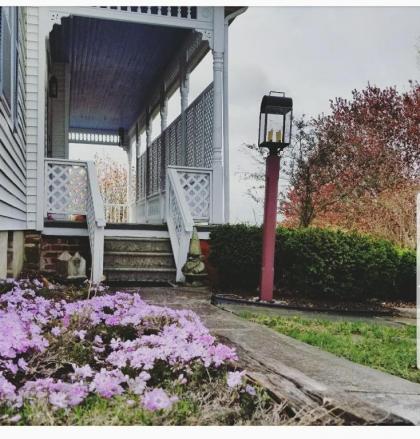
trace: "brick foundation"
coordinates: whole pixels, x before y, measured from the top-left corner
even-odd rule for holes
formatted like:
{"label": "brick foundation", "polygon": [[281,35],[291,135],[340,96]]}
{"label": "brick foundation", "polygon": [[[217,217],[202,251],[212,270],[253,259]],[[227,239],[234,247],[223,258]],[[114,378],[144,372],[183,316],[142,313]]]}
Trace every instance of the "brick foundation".
{"label": "brick foundation", "polygon": [[42,235],[38,232],[31,231],[25,233],[25,261],[23,270],[25,274],[33,275],[42,274],[48,278],[59,279],[63,277],[60,273],[58,257],[62,252],[66,251],[73,255],[77,252],[86,259],[87,272],[90,269],[91,261],[89,241],[88,237],[60,236],[52,236]]}

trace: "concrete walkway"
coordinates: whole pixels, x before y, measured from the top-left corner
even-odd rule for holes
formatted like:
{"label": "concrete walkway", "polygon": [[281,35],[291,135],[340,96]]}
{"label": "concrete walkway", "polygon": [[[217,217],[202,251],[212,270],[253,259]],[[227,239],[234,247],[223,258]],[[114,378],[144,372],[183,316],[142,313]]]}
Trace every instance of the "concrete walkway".
{"label": "concrete walkway", "polygon": [[341,408],[345,413],[350,413],[353,419],[375,424],[382,423],[388,424],[410,422],[420,426],[420,385],[349,361],[274,331],[261,325],[250,322],[210,304],[210,294],[205,290],[196,290],[184,288],[141,288],[141,296],[150,303],[175,308],[186,308],[194,310],[212,332],[226,343],[235,346],[244,366],[259,381],[281,396],[286,397],[293,402],[305,401],[309,404],[323,404]]}

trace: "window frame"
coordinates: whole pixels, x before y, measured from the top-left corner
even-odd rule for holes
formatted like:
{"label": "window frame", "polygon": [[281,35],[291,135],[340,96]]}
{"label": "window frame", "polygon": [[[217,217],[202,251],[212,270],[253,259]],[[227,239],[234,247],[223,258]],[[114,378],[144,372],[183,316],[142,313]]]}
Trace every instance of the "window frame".
{"label": "window frame", "polygon": [[7,25],[10,30],[10,99],[10,103],[4,94],[3,87],[4,78],[3,77],[3,71],[0,67],[0,101],[8,116],[8,121],[13,131],[16,131],[18,114],[18,76],[19,69],[18,65],[19,61],[19,43],[18,39],[19,25],[19,12],[18,7],[12,6],[0,6],[0,66],[2,65],[4,58],[4,38],[3,27],[5,22],[7,21]]}

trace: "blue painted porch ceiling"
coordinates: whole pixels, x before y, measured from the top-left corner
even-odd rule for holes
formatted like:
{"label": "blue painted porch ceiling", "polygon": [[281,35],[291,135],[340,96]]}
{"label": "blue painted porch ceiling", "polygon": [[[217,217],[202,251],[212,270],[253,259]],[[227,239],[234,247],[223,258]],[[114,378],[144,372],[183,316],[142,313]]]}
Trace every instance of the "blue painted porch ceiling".
{"label": "blue painted porch ceiling", "polygon": [[70,63],[71,78],[70,87],[70,127],[100,130],[116,130],[121,127],[130,128],[147,103],[147,98],[153,87],[158,86],[157,82],[183,42],[191,31],[182,29],[79,17],[64,18],[62,26],[55,26],[50,36],[51,53],[53,61]]}

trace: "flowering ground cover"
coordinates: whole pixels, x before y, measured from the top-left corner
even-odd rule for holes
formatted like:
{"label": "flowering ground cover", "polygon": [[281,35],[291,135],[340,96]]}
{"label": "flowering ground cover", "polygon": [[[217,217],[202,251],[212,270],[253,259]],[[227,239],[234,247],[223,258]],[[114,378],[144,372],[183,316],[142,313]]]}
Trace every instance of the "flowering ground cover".
{"label": "flowering ground cover", "polygon": [[0,286],[0,424],[37,425],[92,425],[257,424],[287,423],[291,416],[284,404],[275,403],[262,388],[252,384],[246,379],[245,371],[236,369],[237,354],[234,349],[217,341],[209,332],[194,312],[150,305],[141,299],[138,293],[119,292],[111,293],[102,286],[91,292],[47,285],[35,279],[16,281],[12,280]]}

